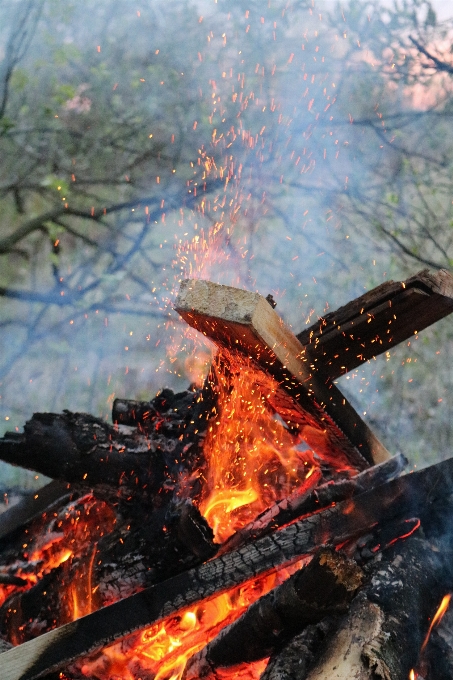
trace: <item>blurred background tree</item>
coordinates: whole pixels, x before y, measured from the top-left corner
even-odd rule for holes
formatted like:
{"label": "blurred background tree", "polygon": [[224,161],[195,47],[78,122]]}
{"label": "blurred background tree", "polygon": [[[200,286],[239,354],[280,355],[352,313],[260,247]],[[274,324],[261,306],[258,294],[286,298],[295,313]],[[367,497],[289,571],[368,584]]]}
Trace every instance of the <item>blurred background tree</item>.
{"label": "blurred background tree", "polygon": [[[3,430],[21,427],[34,410],[85,410],[108,418],[113,397],[150,398],[164,384],[179,389],[203,374],[210,359],[209,350],[194,343],[170,308],[180,278],[200,276],[273,294],[283,317],[298,331],[323,313],[391,277],[403,278],[425,266],[451,268],[453,138],[449,124],[452,110],[451,20],[438,22],[433,6],[424,0],[402,0],[389,7],[357,0],[334,7],[302,1],[287,4],[254,0],[179,2],[109,0],[77,2],[53,0],[5,0],[0,6],[0,323],[3,341],[0,359],[0,420]],[[410,344],[340,380],[341,386],[367,415],[392,451],[401,448],[419,463],[448,455],[453,436],[450,404],[452,339],[448,318]]]}

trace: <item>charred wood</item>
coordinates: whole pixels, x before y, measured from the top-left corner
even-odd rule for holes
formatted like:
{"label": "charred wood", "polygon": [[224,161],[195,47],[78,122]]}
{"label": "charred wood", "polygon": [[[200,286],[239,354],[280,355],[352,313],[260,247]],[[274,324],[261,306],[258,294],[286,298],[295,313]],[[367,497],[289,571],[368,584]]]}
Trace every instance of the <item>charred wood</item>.
{"label": "charred wood", "polygon": [[453,460],[449,459],[431,467],[399,478],[337,505],[277,531],[234,552],[219,557],[82,618],[60,627],[5,653],[1,658],[4,680],[33,680],[48,672],[61,668],[71,661],[111,642],[172,615],[195,602],[200,602],[217,593],[223,592],[260,574],[271,571],[313,552],[318,546],[330,541],[340,544],[352,537],[365,533],[371,525],[399,517],[412,516],[416,507],[421,516],[429,516],[437,505],[444,507],[453,486]]}
{"label": "charred wood", "polygon": [[407,460],[401,453],[387,461],[372,467],[353,477],[323,484],[313,489],[316,485],[320,478],[320,472],[315,472],[303,486],[259,515],[255,520],[230,537],[219,550],[219,555],[235,549],[251,540],[265,535],[271,531],[305,515],[352,497],[385,483],[398,476],[407,465]]}
{"label": "charred wood", "polygon": [[310,625],[284,645],[276,650],[272,655],[260,680],[298,680],[305,677],[309,669],[328,643],[329,637],[338,623],[337,617],[327,617],[317,625]]}
{"label": "charred wood", "polygon": [[453,574],[448,547],[449,535],[443,540],[426,540],[414,535],[404,541],[395,544],[371,565],[371,583],[365,590],[368,601],[377,605],[383,614],[384,619],[379,634],[363,649],[363,655],[370,669],[379,676],[393,680],[405,680],[409,675],[410,670],[416,666],[423,641],[428,631],[429,623],[444,595],[451,589]]}
{"label": "charred wood", "polygon": [[50,477],[72,483],[85,483],[87,487],[105,485],[118,489],[124,479],[133,484],[136,479],[143,484],[146,481],[155,493],[165,481],[165,459],[160,450],[144,437],[135,433],[118,432],[106,423],[87,414],[72,413],[67,411],[62,414],[37,413],[24,425],[24,434],[14,433],[7,433],[0,443],[0,457],[7,462],[34,470]]}
{"label": "charred wood", "polygon": [[52,481],[31,495],[28,495],[23,498],[15,505],[9,508],[0,515],[0,540],[26,524],[46,510],[49,511],[56,505],[60,505],[69,501],[72,493],[70,486],[66,483],[57,481]]}
{"label": "charred wood", "polygon": [[201,677],[216,679],[218,668],[225,668],[267,657],[283,642],[309,625],[318,623],[327,616],[345,612],[354,595],[362,583],[363,573],[354,561],[350,560],[338,552],[322,548],[313,558],[310,563],[254,604],[235,622],[221,631],[217,637],[189,661],[184,676],[184,680],[196,680]]}
{"label": "charred wood", "polygon": [[198,461],[202,442],[210,412],[206,407],[201,391],[183,393],[162,399],[162,394],[172,392],[167,390],[150,402],[155,414],[147,428],[112,426],[101,420],[90,415],[65,411],[61,414],[36,414],[25,424],[24,433],[7,433],[0,441],[0,459],[39,472],[51,478],[92,488],[96,487],[98,495],[114,498],[120,488],[120,496],[126,500],[138,485],[142,500],[152,501],[158,491],[163,489],[173,490],[182,477],[191,476]]}
{"label": "charred wood", "polygon": [[393,545],[379,554],[365,568],[369,581],[368,585],[359,593],[346,616],[341,622],[321,656],[309,671],[295,676],[295,680],[329,680],[334,677],[338,680],[348,680],[352,677],[362,680],[407,680],[411,670],[417,667],[420,649],[429,627],[429,622],[446,591],[451,588],[453,573],[448,554],[445,550],[449,543],[449,536],[442,540],[432,539],[426,540],[420,535],[415,535]]}
{"label": "charred wood", "polygon": [[118,398],[114,400],[112,410],[112,422],[120,425],[135,426],[139,425],[146,430],[154,429],[162,425],[164,416],[174,415],[176,413],[181,414],[184,410],[193,408],[194,393],[198,390],[191,391],[187,390],[176,394],[169,388],[164,388],[159,392],[155,398],[149,401],[141,401],[121,399]]}

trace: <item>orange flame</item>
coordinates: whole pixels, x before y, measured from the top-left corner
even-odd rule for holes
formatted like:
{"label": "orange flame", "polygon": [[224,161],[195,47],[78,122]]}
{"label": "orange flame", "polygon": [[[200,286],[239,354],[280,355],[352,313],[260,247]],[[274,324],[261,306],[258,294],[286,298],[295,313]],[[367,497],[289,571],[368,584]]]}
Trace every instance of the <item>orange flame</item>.
{"label": "orange flame", "polygon": [[[221,629],[233,622],[254,602],[284,580],[294,571],[300,567],[300,563],[277,574],[265,575],[213,598],[195,607],[193,606],[175,616],[104,649],[101,656],[97,655],[83,661],[79,669],[87,677],[99,677],[103,678],[120,677],[124,680],[134,680],[138,669],[145,675],[149,671],[155,680],[180,680],[188,659],[199,651],[219,633]],[[219,678],[234,680],[256,680],[264,670],[267,659],[239,667],[219,671]]]}
{"label": "orange flame", "polygon": [[[44,575],[66,563],[68,567],[68,574],[72,570],[73,580],[66,592],[61,592],[61,605],[64,600],[68,617],[76,619],[92,611],[91,599],[92,587],[91,581],[97,541],[107,531],[111,530],[115,522],[114,513],[103,501],[99,501],[89,494],[70,503],[57,513],[44,514],[26,533],[31,537],[22,546],[23,551],[21,557],[8,567],[7,572],[23,579],[24,584],[20,586],[0,585],[0,605],[18,589],[22,591],[31,589]],[[80,561],[80,566],[72,561],[84,554],[89,557]],[[9,630],[11,637],[15,638],[17,630]]]}
{"label": "orange flame", "polygon": [[222,542],[273,503],[288,495],[313,473],[314,458],[311,450],[299,451],[297,437],[288,430],[282,420],[274,416],[267,401],[277,391],[277,383],[270,378],[263,385],[263,375],[259,375],[259,387],[257,370],[244,359],[229,356],[227,364],[223,355],[215,364],[215,373],[211,380],[218,393],[217,410],[205,442],[204,453],[208,468],[205,493],[200,504],[200,510],[213,529],[217,541]]}
{"label": "orange flame", "polygon": [[434,627],[439,624],[446,612],[449,606],[451,598],[451,594],[446,594],[443,598],[432,620],[429,628],[422,645],[421,650],[421,654],[425,650]]}

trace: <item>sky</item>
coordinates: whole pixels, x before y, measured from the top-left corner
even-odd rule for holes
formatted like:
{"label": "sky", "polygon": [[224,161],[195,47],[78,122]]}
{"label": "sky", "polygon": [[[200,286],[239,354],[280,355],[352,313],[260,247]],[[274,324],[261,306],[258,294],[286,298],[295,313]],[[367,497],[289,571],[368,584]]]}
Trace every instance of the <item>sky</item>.
{"label": "sky", "polygon": [[[442,21],[453,16],[453,4],[451,0],[432,0],[432,4],[437,14],[438,20]],[[322,4],[328,6],[326,7],[332,6],[333,7],[337,4],[337,0],[323,0]],[[393,5],[393,0],[388,1],[388,5]],[[382,3],[385,4],[385,2]]]}

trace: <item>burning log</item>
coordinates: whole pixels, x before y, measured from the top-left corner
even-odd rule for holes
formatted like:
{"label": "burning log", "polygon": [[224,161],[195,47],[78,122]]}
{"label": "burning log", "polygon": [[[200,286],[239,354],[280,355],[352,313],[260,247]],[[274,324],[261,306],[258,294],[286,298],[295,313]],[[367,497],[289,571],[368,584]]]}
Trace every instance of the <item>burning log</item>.
{"label": "burning log", "polygon": [[200,678],[217,678],[216,669],[227,668],[246,662],[254,661],[268,656],[285,641],[308,625],[321,622],[325,617],[346,612],[349,604],[357,590],[362,584],[363,574],[357,564],[340,553],[327,549],[321,549],[313,558],[310,563],[254,604],[235,622],[222,630],[220,634],[189,661],[182,680],[196,680]]}
{"label": "burning log", "polygon": [[295,490],[292,494],[278,502],[262,513],[257,518],[234,534],[222,544],[218,554],[223,554],[237,548],[252,539],[256,539],[267,534],[273,530],[297,519],[304,515],[315,512],[332,504],[340,502],[383,484],[398,476],[406,466],[408,461],[402,454],[398,454],[387,461],[372,467],[353,477],[335,482],[330,482],[317,486],[321,476],[321,472],[315,472],[308,480],[311,484]]}
{"label": "burning log", "polygon": [[167,617],[196,602],[200,602],[260,574],[274,570],[314,551],[318,546],[330,541],[340,544],[353,537],[365,533],[371,526],[388,521],[396,517],[412,516],[414,511],[423,518],[433,512],[439,502],[451,494],[453,474],[453,460],[451,459],[425,469],[399,478],[377,488],[306,518],[229,554],[220,556],[199,566],[75,621],[62,626],[5,653],[2,658],[3,680],[33,680],[50,671],[58,669],[75,659],[130,633]]}
{"label": "burning log", "polygon": [[[314,354],[322,344],[322,332],[304,348],[280,320],[264,297],[202,281],[184,283],[177,303],[180,313],[215,340],[222,350],[203,390],[176,394],[166,389],[150,402],[115,400],[112,426],[84,414],[35,414],[22,435],[13,433],[0,440],[0,456],[71,483],[71,503],[61,497],[29,526],[8,536],[8,547],[0,556],[0,627],[18,647],[3,654],[5,680],[32,680],[62,668],[68,678],[121,676],[127,650],[134,650],[130,677],[180,677],[186,659],[212,639],[187,670],[188,677],[215,674],[228,663],[274,655],[266,675],[275,680],[280,672],[304,679],[318,668],[330,679],[336,653],[356,660],[344,674],[357,671],[370,680],[364,657],[387,680],[399,680],[409,661],[391,666],[400,635],[407,635],[406,600],[414,595],[406,585],[407,573],[422,592],[430,589],[430,603],[440,590],[429,585],[437,576],[440,589],[443,555],[451,551],[440,519],[450,507],[453,460],[393,481],[405,462],[402,455],[392,459],[328,378],[337,359],[333,336],[342,332],[334,322],[326,335],[334,342],[322,357]],[[412,298],[431,314],[423,300],[428,297],[437,309],[451,307],[447,276],[422,274],[410,288],[410,296],[396,287],[363,299],[353,313],[339,310],[345,324],[357,321],[361,341],[372,324],[362,317],[373,310],[378,324],[394,325],[387,308],[402,314],[406,334],[410,325],[405,309]],[[419,517],[429,540],[419,552],[429,574],[417,573],[408,554],[392,553],[396,539],[410,535],[420,524]],[[324,549],[302,570],[249,609],[242,618],[215,638],[219,631],[287,573],[326,543],[342,549],[342,554]],[[341,555],[345,553],[366,567],[369,582],[354,602],[350,619],[339,617],[353,593],[360,569]],[[159,651],[162,636],[179,641],[163,657],[148,653],[148,641],[155,638]],[[365,613],[372,628],[363,630],[360,644],[348,637],[348,620],[358,625]],[[423,614],[416,613],[418,630],[409,645],[411,658],[426,627]],[[296,651],[306,649],[308,658],[289,672]],[[210,618],[222,601],[231,604],[230,613]],[[116,640],[122,642],[89,658],[83,656]],[[9,527],[18,530],[24,514],[10,522]],[[321,645],[332,652],[319,659]],[[401,631],[394,622],[403,611]],[[287,643],[287,639],[302,627],[306,629]],[[304,440],[312,449],[301,450]]]}
{"label": "burning log", "polygon": [[[348,465],[358,470],[387,459],[391,456],[332,382],[327,384],[314,373],[309,358],[300,342],[285,325],[267,300],[258,294],[200,280],[184,280],[174,307],[189,324],[206,335],[222,349],[243,355],[257,367],[256,382],[260,383],[259,372],[273,376],[279,385],[270,403],[284,420],[301,431],[302,438],[322,456],[334,453]],[[320,450],[319,441],[324,443]]]}
{"label": "burning log", "polygon": [[335,311],[326,315],[296,336],[310,357],[313,369],[333,380],[380,354],[385,352],[449,314],[453,311],[453,275],[444,269],[434,272],[424,270],[402,282],[389,281],[384,283]]}
{"label": "burning log", "polygon": [[446,584],[450,584],[453,574],[449,558],[445,552],[446,538],[427,541],[415,535],[403,541],[396,543],[367,566],[371,582],[359,594],[320,659],[308,673],[294,675],[294,680],[329,680],[334,677],[338,680],[348,680],[353,677],[362,680],[371,680],[377,677],[386,680],[406,680],[415,665],[432,616],[445,592]]}

